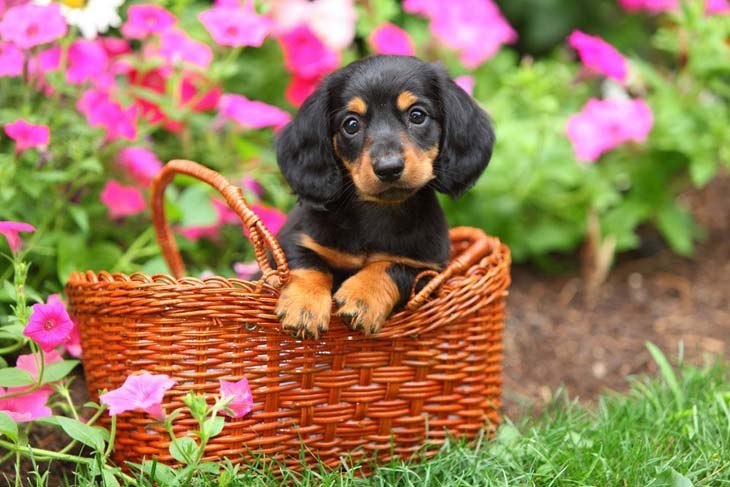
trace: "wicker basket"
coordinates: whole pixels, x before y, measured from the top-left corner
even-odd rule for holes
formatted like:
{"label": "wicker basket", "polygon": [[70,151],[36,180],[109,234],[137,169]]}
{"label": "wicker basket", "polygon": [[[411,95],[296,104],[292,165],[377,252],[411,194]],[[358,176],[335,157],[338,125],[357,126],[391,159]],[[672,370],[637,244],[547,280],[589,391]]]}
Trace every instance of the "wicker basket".
{"label": "wicker basket", "polygon": [[[181,398],[188,390],[216,394],[220,378],[233,381],[248,377],[256,406],[252,413],[238,421],[227,417],[224,431],[206,446],[208,459],[227,458],[235,464],[255,455],[279,461],[294,469],[301,469],[303,455],[307,463],[321,462],[334,467],[342,458],[387,460],[394,456],[407,457],[428,445],[442,444],[448,435],[471,438],[499,423],[504,302],[509,282],[509,251],[503,244],[476,229],[462,227],[451,230],[452,261],[441,274],[430,273],[431,281],[408,301],[406,309],[392,316],[378,336],[368,338],[350,330],[333,315],[330,330],[319,340],[297,340],[283,333],[274,311],[279,289],[290,275],[284,255],[276,240],[246,204],[241,191],[215,172],[190,161],[169,162],[153,185],[152,210],[160,246],[174,276],[135,273],[131,275],[89,272],[72,274],[66,288],[72,314],[80,328],[86,378],[91,398],[98,400],[99,390],[118,388],[128,375],[142,370],[172,376],[178,384],[166,394],[164,407],[169,411],[182,405]],[[189,175],[213,185],[242,219],[264,275],[258,282],[216,277],[204,279],[185,277],[185,269],[164,214],[164,189],[178,172]],[[133,412],[118,416],[114,458],[118,462],[156,458],[167,463],[174,462],[168,452],[169,439],[163,430],[147,427],[151,420],[146,414]],[[182,415],[175,421],[174,430],[181,435],[195,426],[191,417]]]}

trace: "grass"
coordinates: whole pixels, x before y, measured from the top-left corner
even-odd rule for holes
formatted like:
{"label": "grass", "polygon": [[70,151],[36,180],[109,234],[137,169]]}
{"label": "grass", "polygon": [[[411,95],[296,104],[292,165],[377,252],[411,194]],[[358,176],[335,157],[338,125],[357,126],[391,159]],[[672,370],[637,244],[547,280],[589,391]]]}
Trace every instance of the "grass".
{"label": "grass", "polygon": [[[495,439],[469,446],[456,442],[445,445],[434,458],[426,461],[396,462],[378,468],[373,475],[363,478],[355,467],[335,472],[326,472],[320,469],[306,470],[300,478],[286,471],[277,478],[271,468],[254,465],[245,470],[224,465],[218,474],[201,474],[183,485],[217,486],[221,485],[272,486],[286,484],[308,486],[351,486],[506,485],[655,486],[730,485],[730,363],[712,363],[700,368],[687,366],[673,369],[659,350],[650,345],[650,351],[657,362],[660,373],[656,378],[640,377],[630,379],[632,389],[626,394],[609,393],[601,397],[595,407],[588,408],[569,400],[561,392],[542,415],[515,424],[505,420]],[[68,485],[94,485],[94,479],[85,473],[77,470],[75,478],[67,479]],[[152,485],[149,480],[140,478],[141,485]]]}

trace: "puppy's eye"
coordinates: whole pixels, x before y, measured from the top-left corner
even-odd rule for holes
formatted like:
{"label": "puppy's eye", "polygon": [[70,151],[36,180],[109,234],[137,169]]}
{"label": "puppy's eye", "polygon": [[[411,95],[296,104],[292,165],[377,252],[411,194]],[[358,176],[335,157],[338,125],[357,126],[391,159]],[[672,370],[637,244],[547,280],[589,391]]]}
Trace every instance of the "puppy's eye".
{"label": "puppy's eye", "polygon": [[360,123],[357,118],[353,117],[349,117],[344,120],[342,127],[345,132],[350,135],[354,135],[359,131],[360,127]]}
{"label": "puppy's eye", "polygon": [[409,119],[411,123],[418,125],[422,124],[426,121],[427,115],[423,110],[416,108],[409,112]]}

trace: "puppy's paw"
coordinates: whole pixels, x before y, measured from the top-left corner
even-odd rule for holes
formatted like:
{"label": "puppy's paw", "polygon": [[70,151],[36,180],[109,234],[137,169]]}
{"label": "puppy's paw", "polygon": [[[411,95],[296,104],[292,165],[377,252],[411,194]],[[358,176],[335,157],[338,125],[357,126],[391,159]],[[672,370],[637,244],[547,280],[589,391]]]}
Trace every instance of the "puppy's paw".
{"label": "puppy's paw", "polygon": [[398,288],[386,272],[387,266],[373,264],[368,266],[344,282],[334,296],[335,302],[338,308],[336,313],[352,330],[362,330],[365,335],[375,334],[380,331],[393,309],[399,298]]}
{"label": "puppy's paw", "polygon": [[317,339],[329,329],[332,302],[331,291],[331,276],[318,271],[304,270],[292,271],[291,279],[282,290],[275,311],[285,330],[297,338],[302,339],[312,338]]}

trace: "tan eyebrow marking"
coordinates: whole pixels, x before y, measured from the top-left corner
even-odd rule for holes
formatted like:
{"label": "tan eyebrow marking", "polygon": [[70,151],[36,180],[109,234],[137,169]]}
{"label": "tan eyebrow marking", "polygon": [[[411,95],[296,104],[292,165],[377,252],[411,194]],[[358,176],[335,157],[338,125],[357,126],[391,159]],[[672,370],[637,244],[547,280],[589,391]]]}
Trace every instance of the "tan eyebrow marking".
{"label": "tan eyebrow marking", "polygon": [[360,97],[356,96],[349,101],[346,107],[348,111],[356,113],[362,116],[366,114],[367,110],[367,105],[365,101]]}
{"label": "tan eyebrow marking", "polygon": [[399,110],[405,111],[411,106],[418,101],[418,97],[410,91],[406,90],[401,92],[397,98],[396,103]]}

